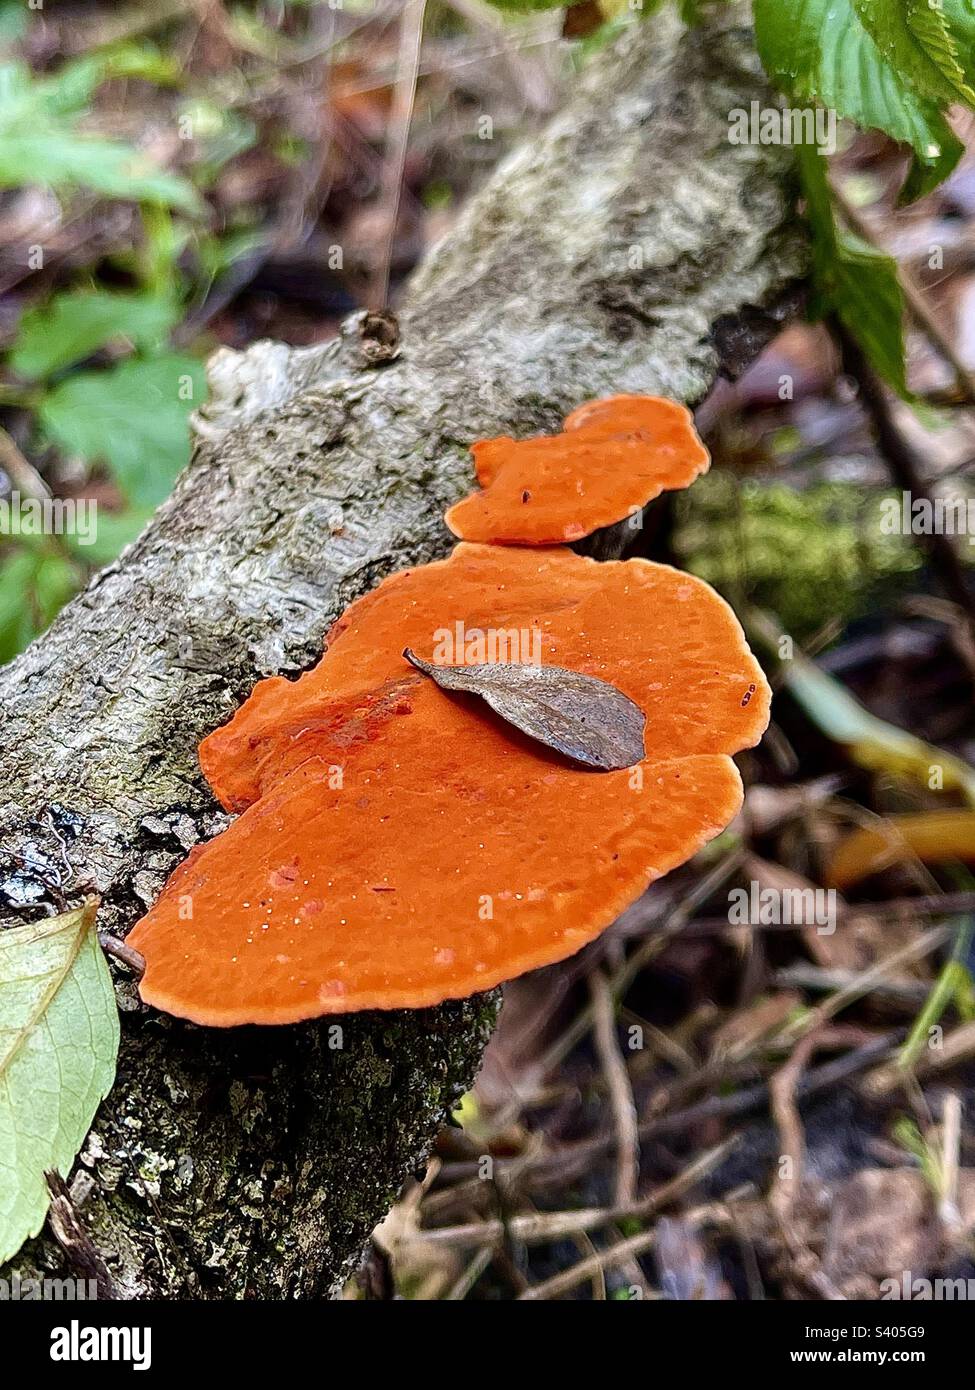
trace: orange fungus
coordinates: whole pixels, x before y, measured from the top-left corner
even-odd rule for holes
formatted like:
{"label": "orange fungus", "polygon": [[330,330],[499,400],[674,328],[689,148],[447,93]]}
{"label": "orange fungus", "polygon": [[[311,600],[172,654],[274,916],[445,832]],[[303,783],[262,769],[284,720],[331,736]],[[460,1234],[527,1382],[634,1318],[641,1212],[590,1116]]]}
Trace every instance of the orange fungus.
{"label": "orange fungus", "polygon": [[574,542],[637,513],[664,491],[687,488],[709,465],[709,456],[696,433],[690,412],[678,403],[654,397],[623,395],[585,404],[566,417],[563,433],[518,441],[506,436],[475,443],[472,447],[480,489],[449,508],[445,518],[452,533],[465,540],[512,545],[550,545]]}
{"label": "orange fungus", "polygon": [[[243,812],[227,830],[189,855],[128,940],[147,960],[140,993],[147,1003],[207,1025],[278,1024],[353,1010],[426,1006],[475,992],[571,954],[598,935],[655,879],[680,864],[728,824],[741,803],[741,782],[730,755],[759,741],[768,719],[769,689],[731,610],[706,584],[673,569],[641,560],[598,563],[563,549],[530,550],[461,543],[447,560],[395,574],[350,607],[330,631],[323,659],[298,681],[263,680],[229,723],[201,744],[202,767],[225,807]],[[644,710],[646,758],[632,768],[602,774],[578,767],[518,733],[473,697],[447,693],[403,661],[403,647],[442,664],[534,659],[612,682]],[[597,408],[585,407],[573,429],[598,428]]]}

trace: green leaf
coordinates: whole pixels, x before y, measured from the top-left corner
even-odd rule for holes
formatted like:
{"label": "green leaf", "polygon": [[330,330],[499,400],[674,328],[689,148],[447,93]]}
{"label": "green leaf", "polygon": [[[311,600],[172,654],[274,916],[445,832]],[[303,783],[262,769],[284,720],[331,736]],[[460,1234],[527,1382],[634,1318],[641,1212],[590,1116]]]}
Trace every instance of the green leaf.
{"label": "green leaf", "polygon": [[945,122],[939,145],[931,147],[941,149],[937,156],[923,158],[916,152],[907,176],[900,191],[898,201],[901,205],[910,203],[931,193],[952,173],[964,151],[964,145]]}
{"label": "green leaf", "polygon": [[960,922],[950,958],[943,966],[897,1057],[897,1067],[907,1070],[912,1069],[927,1051],[934,1028],[939,1024],[947,1008],[954,1003],[964,1019],[966,1010],[966,1002],[971,993],[972,979],[965,962],[971,945],[975,920],[969,915]]}
{"label": "green leaf", "polygon": [[203,271],[210,280],[214,280],[229,269],[233,264],[262,247],[267,242],[268,232],[262,228],[245,228],[230,232],[220,237],[208,233],[200,235],[196,244],[196,253]]}
{"label": "green leaf", "polygon": [[103,508],[98,513],[94,538],[91,544],[81,544],[76,534],[66,533],[63,539],[70,552],[77,560],[94,569],[109,564],[118,557],[122,550],[139,536],[152,516],[153,508],[130,508],[121,512],[109,512]]}
{"label": "green leaf", "polygon": [[36,634],[30,600],[37,563],[36,555],[29,550],[18,548],[5,556],[0,564],[0,664],[9,661],[29,644]]}
{"label": "green leaf", "polygon": [[[945,178],[957,162],[963,149],[946,120],[942,110],[956,100],[975,101],[969,69],[975,36],[975,13],[970,0],[810,0],[786,6],[779,0],[754,0],[756,43],[767,72],[792,101],[824,104],[842,117],[882,131],[914,150],[915,160],[902,191],[902,198],[922,197]],[[876,371],[907,400],[903,335],[903,300],[893,260],[836,225],[824,161],[809,147],[798,147],[798,157],[814,240],[815,311],[836,314],[859,342]]]}
{"label": "green leaf", "polygon": [[942,105],[955,101],[975,104],[975,93],[967,82],[958,55],[958,48],[940,3],[932,5],[931,0],[853,0],[858,15],[864,27],[873,38],[886,61],[921,96]]}
{"label": "green leaf", "polygon": [[906,380],[903,328],[904,303],[894,260],[836,225],[824,160],[808,146],[797,149],[808,216],[813,230],[813,266],[815,293],[811,309],[817,317],[835,313],[861,346],[872,366],[904,399],[911,399]]}
{"label": "green leaf", "polygon": [[99,86],[108,79],[133,77],[166,84],[176,82],[180,69],[172,58],[164,58],[152,44],[125,41],[95,53],[89,53],[64,63],[57,72],[40,79],[33,78],[29,84],[31,99],[49,114],[82,114],[89,105]]}
{"label": "green leaf", "polygon": [[43,1173],[54,1169],[66,1176],[93,1120],[97,1107],[113,1084],[119,1038],[118,1015],[109,971],[94,930],[95,902],[90,902],[81,910],[0,932],[0,1265],[17,1253],[23,1241],[39,1233],[50,1201]]}
{"label": "green leaf", "polygon": [[904,303],[894,260],[849,233],[843,232],[838,235],[834,251],[828,261],[826,255],[821,258],[820,285],[828,294],[830,305],[859,343],[876,372],[905,400],[910,398],[906,377],[903,325]]}
{"label": "green leaf", "polygon": [[949,31],[954,41],[956,52],[968,87],[975,88],[975,3],[971,0],[940,0],[940,7]]}
{"label": "green leaf", "polygon": [[133,147],[78,129],[77,121],[100,76],[109,75],[82,61],[58,78],[36,81],[25,63],[0,64],[0,188],[40,184],[60,188],[87,187],[105,195],[130,200],[161,203],[195,213],[201,209],[200,197],[186,180],[163,171]]}
{"label": "green leaf", "polygon": [[179,258],[190,236],[190,231],[184,220],[175,218],[169,209],[159,205],[145,205],[142,210],[143,232],[140,246],[132,258],[132,271],[138,276],[146,294],[151,297],[165,302],[178,303],[183,281],[179,265]]}
{"label": "green leaf", "polygon": [[845,687],[798,652],[781,667],[784,686],[822,732],[836,743],[844,746],[852,760],[867,770],[907,778],[929,789],[931,766],[941,767],[944,789],[949,794],[957,791],[971,804],[975,804],[975,769],[955,756],[923,741],[907,731],[885,722],[865,709]]}
{"label": "green leaf", "polygon": [[39,84],[47,108],[62,111],[81,112],[89,104],[96,90],[104,81],[114,78],[136,78],[162,85],[171,85],[179,81],[180,67],[173,57],[164,55],[153,45],[143,41],[138,42],[124,41],[95,53],[89,53],[65,63],[54,75],[46,78]]}
{"label": "green leaf", "polygon": [[[199,187],[210,187],[216,180],[221,169],[232,159],[250,149],[257,143],[259,136],[258,125],[232,108],[213,99],[197,96],[180,107],[179,117],[193,133],[195,157],[194,162],[194,177]],[[297,137],[291,135],[289,148],[294,150]],[[298,142],[301,156],[307,148],[303,142]],[[275,153],[280,157],[286,157],[286,152],[276,149]]]}
{"label": "green leaf", "polygon": [[20,376],[30,379],[44,377],[87,357],[113,339],[124,338],[141,347],[150,347],[161,343],[178,318],[178,310],[172,302],[160,298],[105,290],[63,293],[26,312],[21,320],[9,363]]}
{"label": "green leaf", "polygon": [[128,145],[66,129],[5,135],[0,129],[0,186],[48,185],[58,188],[85,187],[114,198],[136,201],[159,202],[193,213],[200,210],[199,199],[190,185],[180,178],[156,169],[147,158]]}
{"label": "green leaf", "polygon": [[79,587],[79,575],[67,555],[57,549],[46,549],[39,557],[33,580],[33,594],[35,610],[35,625],[38,633],[42,631],[52,622],[66,602],[76,593]]}
{"label": "green leaf", "polygon": [[12,659],[47,627],[67,601],[75,595],[83,581],[83,572],[67,553],[44,536],[25,536],[18,539],[16,547],[6,555],[0,567],[0,664]]}
{"label": "green leaf", "polygon": [[45,432],[64,450],[81,455],[90,462],[105,461],[128,500],[135,506],[153,507],[167,496],[178,473],[190,458],[188,414],[204,400],[204,371],[198,360],[173,354],[149,360],[132,360],[106,371],[76,373],[58,385],[43,400],[37,413]]}
{"label": "green leaf", "polygon": [[11,46],[21,40],[26,32],[29,16],[27,8],[20,0],[0,0],[0,43],[6,47]]}
{"label": "green leaf", "polygon": [[962,149],[940,112],[938,103],[918,94],[883,55],[857,12],[855,0],[800,0],[794,5],[783,5],[780,0],[754,0],[756,43],[766,71],[790,98],[807,103],[818,102],[863,127],[879,129],[898,142],[910,144],[933,187],[955,166]]}

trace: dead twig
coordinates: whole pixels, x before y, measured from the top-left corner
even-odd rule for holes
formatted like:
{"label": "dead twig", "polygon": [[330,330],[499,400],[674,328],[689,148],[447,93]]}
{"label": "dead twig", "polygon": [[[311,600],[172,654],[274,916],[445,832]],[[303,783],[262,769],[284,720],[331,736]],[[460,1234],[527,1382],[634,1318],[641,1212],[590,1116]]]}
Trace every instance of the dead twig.
{"label": "dead twig", "polygon": [[773,1187],[769,1202],[781,1221],[790,1219],[801,1182],[805,1155],[805,1138],[796,1100],[797,1085],[820,1041],[821,1031],[806,1034],[795,1047],[787,1062],[772,1074],[769,1083],[770,1106],[780,1143],[779,1163],[777,1175],[778,1181]]}
{"label": "dead twig", "polygon": [[[768,1083],[761,1082],[728,1095],[712,1095],[694,1105],[644,1121],[639,1125],[639,1135],[642,1142],[669,1134],[685,1132],[693,1126],[716,1120],[737,1118],[762,1108],[768,1101]],[[891,1058],[895,1047],[904,1036],[904,1029],[880,1034],[861,1047],[807,1073],[797,1088],[797,1095],[803,1099],[831,1088]],[[535,1178],[550,1170],[564,1182],[574,1173],[585,1171],[595,1157],[605,1152],[613,1142],[613,1136],[603,1133],[542,1152],[527,1162],[522,1159],[496,1160],[495,1173],[517,1164],[521,1174]],[[459,1180],[477,1174],[477,1164],[459,1163],[445,1166],[444,1176]]]}
{"label": "dead twig", "polygon": [[107,932],[100,931],[97,937],[105,953],[123,963],[139,978],[144,974],[146,963],[141,953],[126,945],[125,942]]}
{"label": "dead twig", "polygon": [[[859,972],[841,968],[828,969],[803,962],[798,962],[775,972],[772,978],[774,985],[784,988],[817,991],[836,992],[855,986],[859,979]],[[878,981],[871,989],[871,995],[904,1005],[913,1010],[927,999],[930,992],[929,987],[921,982],[890,982]]]}
{"label": "dead twig", "polygon": [[814,1030],[856,1001],[870,994],[874,986],[904,965],[923,959],[952,938],[951,928],[936,928],[928,931],[854,977],[842,988],[828,997],[798,1023],[797,1030],[799,1037]]}
{"label": "dead twig", "polygon": [[372,308],[378,312],[387,307],[393,250],[398,221],[402,187],[417,83],[426,0],[407,0],[402,13],[396,79],[390,123],[391,134],[382,171],[380,199],[384,217],[385,233],[372,298]]}
{"label": "dead twig", "polygon": [[56,1170],[45,1172],[45,1179],[51,1198],[47,1219],[51,1232],[64,1253],[69,1264],[83,1279],[95,1281],[98,1299],[113,1300],[118,1297],[111,1279],[106,1263],[94,1244],[78,1213],[64,1180]]}
{"label": "dead twig", "polygon": [[[679,1198],[696,1182],[716,1168],[739,1144],[740,1136],[736,1134],[702,1154],[676,1176],[640,1200],[607,1208],[593,1208],[571,1211],[529,1213],[511,1216],[507,1223],[507,1236],[527,1245],[551,1242],[606,1227],[623,1220],[646,1218]],[[499,1219],[438,1228],[425,1228],[418,1232],[424,1241],[450,1246],[462,1246],[485,1243],[495,1244],[505,1236],[505,1226]]]}
{"label": "dead twig", "polygon": [[14,487],[25,497],[37,500],[50,499],[51,493],[49,488],[35,468],[25,457],[14,440],[4,428],[0,427],[0,466],[7,475]]}
{"label": "dead twig", "polygon": [[640,1162],[640,1146],[632,1087],[616,1034],[614,1000],[605,973],[601,970],[595,970],[589,980],[594,1016],[595,1044],[606,1082],[616,1137],[616,1168],[615,1201],[618,1206],[624,1206],[635,1199]]}
{"label": "dead twig", "polygon": [[[600,1271],[615,1268],[633,1258],[647,1253],[656,1245],[657,1231],[653,1229],[631,1237],[593,1255],[547,1280],[528,1289],[519,1296],[519,1301],[539,1301],[557,1298]],[[727,1224],[727,1215],[723,1203],[693,1208],[684,1219],[697,1225],[712,1224],[723,1226]]]}
{"label": "dead twig", "polygon": [[878,1069],[866,1084],[865,1089],[872,1099],[876,1099],[907,1086],[920,1078],[946,1070],[975,1056],[975,1022],[967,1022],[945,1036],[938,1046],[928,1046],[915,1061],[910,1073],[897,1063]]}
{"label": "dead twig", "polygon": [[769,1202],[781,1223],[790,1225],[796,1198],[801,1187],[805,1157],[805,1138],[797,1101],[801,1079],[816,1051],[823,1047],[851,1042],[855,1045],[863,1040],[859,1030],[847,1028],[830,1029],[822,1025],[799,1040],[786,1063],[773,1073],[769,1083],[770,1107],[780,1142],[778,1185],[773,1188]]}
{"label": "dead twig", "polygon": [[941,1188],[938,1215],[942,1223],[952,1231],[959,1231],[962,1224],[958,1203],[962,1118],[963,1109],[960,1095],[955,1091],[947,1091],[943,1103],[941,1142],[942,1155],[941,1170]]}
{"label": "dead twig", "polygon": [[[859,921],[865,921],[881,917],[887,920],[894,918],[904,921],[960,916],[975,912],[975,892],[955,892],[858,903],[847,907],[845,917],[847,927]],[[704,917],[693,919],[681,931],[681,937],[711,935],[731,930],[726,916]],[[735,931],[756,932],[794,932],[801,929],[801,924],[747,924],[735,927]],[[648,927],[637,924],[633,926],[633,934],[644,934]]]}

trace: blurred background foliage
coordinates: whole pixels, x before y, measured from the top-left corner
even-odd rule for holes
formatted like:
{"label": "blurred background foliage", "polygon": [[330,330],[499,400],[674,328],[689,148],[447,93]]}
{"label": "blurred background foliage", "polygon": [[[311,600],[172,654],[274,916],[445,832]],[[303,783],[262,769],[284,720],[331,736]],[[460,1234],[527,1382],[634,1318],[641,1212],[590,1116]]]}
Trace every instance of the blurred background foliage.
{"label": "blurred background foliage", "polygon": [[526,49],[558,38],[559,20],[503,20],[480,0],[428,5],[424,23],[428,47],[390,251],[384,251],[389,193],[385,154],[402,5],[374,7],[369,0],[269,0],[229,5],[170,0],[126,4],[75,3],[31,9],[23,0],[0,0],[0,491],[28,497],[88,498],[99,502],[97,543],[83,547],[69,536],[0,536],[0,662],[24,647],[90,575],[136,536],[189,457],[188,416],[204,397],[204,357],[223,342],[239,347],[265,334],[302,344],[329,337],[341,315],[376,296],[382,275],[399,281],[445,224],[456,198],[491,167],[509,139],[551,110],[561,81],[562,60],[526,67],[493,116],[490,138],[478,138],[473,112],[485,109],[478,61],[487,59],[487,90],[522,61],[502,33],[523,31]]}

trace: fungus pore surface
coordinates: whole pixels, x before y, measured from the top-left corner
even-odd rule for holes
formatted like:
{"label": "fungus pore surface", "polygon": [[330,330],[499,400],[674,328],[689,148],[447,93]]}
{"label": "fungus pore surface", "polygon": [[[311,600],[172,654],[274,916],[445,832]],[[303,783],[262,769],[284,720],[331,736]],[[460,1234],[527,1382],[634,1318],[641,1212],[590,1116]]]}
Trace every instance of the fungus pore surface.
{"label": "fungus pore surface", "polygon": [[[205,1025],[280,1024],[355,1009],[422,1007],[475,992],[573,953],[603,930],[656,878],[683,862],[728,824],[741,804],[741,784],[730,754],[757,742],[768,723],[769,689],[731,610],[706,584],[674,569],[641,560],[600,564],[563,549],[535,551],[461,544],[447,560],[395,574],[349,608],[330,631],[323,660],[295,683],[277,678],[261,682],[230,722],[201,744],[201,765],[225,807],[244,811],[226,831],[188,856],[128,940],[147,960],[140,991],[145,1002]],[[646,757],[632,769],[600,774],[568,763],[497,719],[476,697],[447,694],[404,661],[405,646],[436,662],[535,659],[594,675],[615,684],[644,710]]]}
{"label": "fungus pore surface", "polygon": [[663,491],[686,488],[709,466],[709,456],[696,433],[690,412],[679,403],[654,397],[623,395],[584,404],[565,418],[563,433],[518,441],[506,436],[477,442],[471,447],[480,488],[446,511],[446,524],[455,535],[464,540],[509,545],[559,545],[578,540],[639,512]]}

